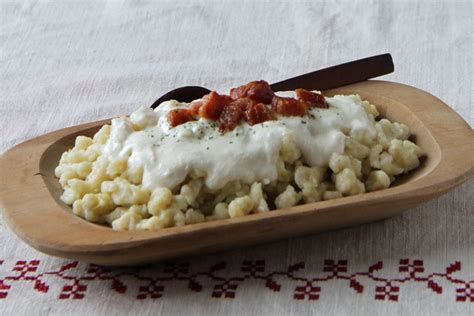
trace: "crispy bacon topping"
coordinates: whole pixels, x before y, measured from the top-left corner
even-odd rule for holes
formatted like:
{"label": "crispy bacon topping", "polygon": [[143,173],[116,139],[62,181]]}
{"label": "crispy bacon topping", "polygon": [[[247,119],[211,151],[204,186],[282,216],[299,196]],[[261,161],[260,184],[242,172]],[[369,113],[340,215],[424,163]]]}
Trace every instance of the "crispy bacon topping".
{"label": "crispy bacon topping", "polygon": [[296,96],[299,101],[303,103],[309,108],[314,108],[312,107],[321,108],[328,108],[328,106],[325,100],[323,95],[318,93],[313,92],[303,89],[296,89]]}
{"label": "crispy bacon topping", "polygon": [[227,131],[231,131],[244,119],[249,125],[253,125],[276,119],[275,113],[285,116],[307,116],[309,108],[328,108],[323,95],[303,89],[296,89],[296,98],[279,97],[275,95],[270,86],[266,81],[254,81],[244,85],[230,90],[230,96],[225,95],[221,95],[214,91],[204,96],[201,100],[193,101],[187,109],[177,109],[173,110],[168,113],[168,120],[171,126],[174,127],[189,121],[200,119],[199,117],[219,122],[219,129],[223,134]]}
{"label": "crispy bacon topping", "polygon": [[275,119],[274,115],[273,114],[269,108],[265,105],[261,103],[255,103],[246,109],[245,114],[244,112],[245,120],[250,124],[248,125],[253,125],[265,122],[266,121]]}
{"label": "crispy bacon topping", "polygon": [[274,95],[274,93],[271,89],[270,85],[265,81],[261,80],[259,81],[253,81],[247,84],[230,90],[230,97],[235,100],[240,98],[247,97],[255,101],[263,103],[268,104],[270,103]]}
{"label": "crispy bacon topping", "polygon": [[257,102],[249,98],[246,97],[240,98],[233,101],[231,102],[236,104],[243,110],[241,111],[246,111],[248,108],[257,103]]}
{"label": "crispy bacon topping", "polygon": [[170,124],[173,127],[186,123],[186,122],[194,120],[194,118],[189,109],[176,109],[169,112],[167,117]]}
{"label": "crispy bacon topping", "polygon": [[282,115],[287,116],[303,116],[307,114],[307,110],[306,105],[302,102],[293,98],[282,97],[274,96],[272,100],[272,109],[276,112]]}
{"label": "crispy bacon topping", "polygon": [[203,103],[202,101],[193,101],[189,106],[189,110],[192,115],[196,117],[199,116],[199,110]]}
{"label": "crispy bacon topping", "polygon": [[203,118],[214,120],[218,120],[223,109],[227,104],[231,102],[230,97],[225,95],[219,95],[217,92],[213,91],[202,98],[203,103],[199,110],[199,116]]}
{"label": "crispy bacon topping", "polygon": [[228,131],[232,131],[236,127],[240,121],[244,112],[242,105],[242,102],[238,102],[241,100],[237,100],[232,102],[225,106],[220,116],[219,121],[220,121],[219,130],[222,132]]}

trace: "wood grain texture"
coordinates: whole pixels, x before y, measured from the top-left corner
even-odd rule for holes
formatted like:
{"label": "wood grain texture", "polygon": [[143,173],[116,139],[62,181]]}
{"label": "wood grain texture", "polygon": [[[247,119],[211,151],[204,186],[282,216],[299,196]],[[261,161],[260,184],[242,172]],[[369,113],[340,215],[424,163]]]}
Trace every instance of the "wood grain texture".
{"label": "wood grain texture", "polygon": [[[272,82],[351,60],[389,51],[393,57],[397,71],[383,78],[418,87],[438,97],[450,106],[474,128],[473,85],[473,6],[471,0],[406,1],[302,1],[286,0],[276,1],[208,0],[182,1],[115,1],[0,0],[1,47],[0,80],[0,155],[21,142],[58,129],[130,113],[141,105],[149,105],[160,95],[178,86],[201,85],[226,93],[229,88],[259,78]],[[73,282],[44,275],[50,289],[46,294],[33,289],[33,281],[23,280],[14,282],[6,300],[0,300],[0,315],[112,315],[123,314],[184,315],[390,315],[471,315],[474,305],[468,302],[456,302],[455,291],[460,285],[443,284],[443,293],[438,295],[422,284],[404,283],[400,288],[399,302],[374,300],[375,287],[384,283],[362,280],[365,290],[359,295],[342,280],[334,280],[322,286],[318,301],[292,299],[294,288],[305,283],[284,283],[280,292],[269,291],[262,281],[251,278],[239,285],[235,299],[211,297],[212,287],[220,281],[210,281],[201,292],[191,292],[184,280],[166,283],[163,298],[136,300],[139,287],[149,283],[144,280],[127,280],[128,290],[124,295],[111,289],[111,281],[89,283],[84,300],[58,300],[62,287]],[[383,261],[383,270],[375,272],[377,276],[405,277],[405,273],[398,273],[400,258],[424,259],[425,271],[422,276],[441,271],[457,260],[462,263],[462,270],[453,277],[474,280],[474,177],[467,182],[444,195],[385,220],[266,244],[178,260],[190,264],[190,275],[205,270],[217,263],[226,262],[228,267],[217,274],[227,279],[240,275],[243,260],[265,260],[265,271],[285,270],[288,265],[304,262],[305,268],[297,272],[297,276],[324,277],[323,264],[325,259],[348,260],[348,274],[365,271],[373,263]],[[72,260],[44,255],[20,240],[9,228],[0,213],[0,279],[19,273],[12,270],[18,260],[41,260],[36,274],[58,269]],[[143,271],[148,278],[164,277],[165,263],[157,263]],[[64,276],[88,275],[89,264],[79,262],[77,272],[69,271]],[[132,272],[142,273],[140,268],[130,268]]]}
{"label": "wood grain texture", "polygon": [[18,145],[3,155],[0,167],[0,201],[3,206],[4,217],[14,232],[33,247],[48,254],[108,265],[122,265],[139,264],[181,256],[206,253],[239,246],[253,244],[378,220],[399,213],[408,208],[438,196],[467,180],[473,173],[472,149],[473,143],[473,132],[466,122],[445,104],[428,93],[402,84],[380,81],[367,81],[361,83],[326,91],[325,95],[356,93],[375,104],[383,117],[408,125],[417,142],[427,153],[427,157],[419,168],[396,182],[395,186],[389,189],[335,200],[313,203],[246,217],[165,229],[157,232],[116,232],[107,227],[90,223],[70,213],[69,208],[58,200],[62,190],[53,172],[62,152],[71,147],[76,136],[80,134],[92,135],[107,120],[77,126],[53,132]]}

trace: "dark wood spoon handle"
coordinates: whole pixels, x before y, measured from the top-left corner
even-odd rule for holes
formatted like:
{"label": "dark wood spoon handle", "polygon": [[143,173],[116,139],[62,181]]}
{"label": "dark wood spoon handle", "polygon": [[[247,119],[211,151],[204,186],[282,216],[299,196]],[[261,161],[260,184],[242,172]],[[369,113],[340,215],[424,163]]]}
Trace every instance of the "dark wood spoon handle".
{"label": "dark wood spoon handle", "polygon": [[[392,58],[390,54],[383,54],[342,64],[319,70],[302,75],[272,84],[271,87],[273,91],[292,90],[299,88],[303,88],[309,90],[323,90],[342,86],[366,80],[393,72],[394,68]],[[168,100],[173,99],[183,102],[189,102],[202,97],[210,92],[207,88],[196,86],[185,86],[170,91],[162,96],[152,104],[151,108],[156,108],[161,103]]]}
{"label": "dark wood spoon handle", "polygon": [[359,82],[390,73],[394,71],[394,65],[391,55],[387,53],[349,62],[301,75],[296,77],[271,84],[272,91],[293,90],[297,88],[301,88],[309,90],[322,90],[334,88],[354,83]]}

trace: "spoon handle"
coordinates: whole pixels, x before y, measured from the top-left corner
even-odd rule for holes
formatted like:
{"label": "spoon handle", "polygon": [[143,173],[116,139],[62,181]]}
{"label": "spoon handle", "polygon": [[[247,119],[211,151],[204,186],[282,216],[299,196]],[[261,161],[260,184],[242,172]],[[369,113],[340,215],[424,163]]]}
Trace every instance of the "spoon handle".
{"label": "spoon handle", "polygon": [[319,70],[305,74],[275,83],[271,84],[272,91],[293,90],[300,87],[308,90],[322,90],[329,89],[367,80],[376,77],[390,73],[394,71],[394,65],[391,55],[387,53],[349,62]]}

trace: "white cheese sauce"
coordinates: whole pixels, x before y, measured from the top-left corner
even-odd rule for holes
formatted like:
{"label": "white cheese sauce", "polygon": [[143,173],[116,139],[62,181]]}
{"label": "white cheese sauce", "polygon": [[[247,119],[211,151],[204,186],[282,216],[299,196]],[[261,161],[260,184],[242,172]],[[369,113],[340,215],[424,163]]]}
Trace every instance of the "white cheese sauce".
{"label": "white cheese sauce", "polygon": [[[311,166],[326,166],[332,153],[343,153],[346,135],[352,131],[366,130],[371,137],[375,137],[375,129],[364,109],[361,101],[354,97],[343,95],[325,98],[329,109],[309,108],[309,115],[304,117],[289,117],[279,116],[277,120],[269,121],[251,126],[243,121],[232,131],[220,134],[217,122],[201,119],[172,128],[167,121],[167,112],[177,108],[186,108],[187,104],[172,100],[163,103],[154,110],[143,107],[134,112],[129,119],[119,118],[112,120],[110,136],[104,148],[103,155],[111,159],[123,157],[128,157],[128,168],[132,170],[143,167],[143,186],[151,190],[158,187],[173,188],[183,182],[191,170],[197,170],[206,175],[205,183],[210,190],[220,189],[228,182],[238,180],[245,183],[262,182],[266,183],[277,179],[277,164],[283,137],[291,132],[307,164]],[[295,97],[294,91],[276,92],[278,96]],[[132,123],[145,128],[135,132]]]}

